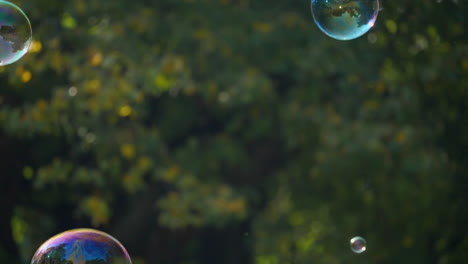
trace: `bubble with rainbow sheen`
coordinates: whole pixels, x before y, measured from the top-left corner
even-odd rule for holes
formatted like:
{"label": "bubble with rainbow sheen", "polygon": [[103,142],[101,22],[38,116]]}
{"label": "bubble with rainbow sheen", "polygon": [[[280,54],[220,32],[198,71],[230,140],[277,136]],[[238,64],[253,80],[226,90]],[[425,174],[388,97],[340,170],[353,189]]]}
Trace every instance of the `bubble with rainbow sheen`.
{"label": "bubble with rainbow sheen", "polygon": [[24,12],[16,5],[7,1],[0,0],[0,66],[8,65],[17,61],[27,53],[32,41],[32,31],[30,21]]}
{"label": "bubble with rainbow sheen", "polygon": [[100,231],[91,229],[74,229],[59,234],[51,238],[41,245],[32,258],[31,264],[115,264],[132,264],[130,257],[126,250],[120,242],[110,235]]}
{"label": "bubble with rainbow sheen", "polygon": [[366,240],[362,237],[358,236],[354,237],[350,240],[350,247],[353,252],[359,254],[364,252],[367,248],[367,244]]}
{"label": "bubble with rainbow sheen", "polygon": [[363,35],[373,27],[378,15],[379,9],[379,0],[311,0],[311,9],[314,20],[317,25],[322,32],[331,37],[338,40],[349,40],[357,38]]}

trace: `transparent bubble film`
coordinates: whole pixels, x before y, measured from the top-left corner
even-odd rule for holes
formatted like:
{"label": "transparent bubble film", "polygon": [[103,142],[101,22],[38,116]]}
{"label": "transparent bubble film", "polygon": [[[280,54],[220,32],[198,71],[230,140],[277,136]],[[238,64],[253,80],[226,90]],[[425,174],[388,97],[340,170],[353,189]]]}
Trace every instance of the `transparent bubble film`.
{"label": "transparent bubble film", "polygon": [[365,251],[367,246],[367,242],[366,241],[363,237],[357,236],[358,237],[354,237],[350,240],[350,244],[351,250],[355,253],[361,253]]}
{"label": "transparent bubble film", "polygon": [[26,54],[31,44],[32,38],[32,31],[30,22],[26,15],[18,6],[6,1],[0,0],[0,66],[8,65],[17,61]]}
{"label": "transparent bubble film", "polygon": [[93,229],[75,229],[57,235],[51,238],[39,247],[32,259],[31,264],[48,264],[50,263],[59,264],[132,264],[131,260],[126,250],[119,241],[107,234]]}
{"label": "transparent bubble film", "polygon": [[368,32],[373,27],[378,15],[379,8],[379,4],[378,0],[311,0],[311,9],[314,20],[318,27],[327,35],[338,40],[349,40],[357,38]]}

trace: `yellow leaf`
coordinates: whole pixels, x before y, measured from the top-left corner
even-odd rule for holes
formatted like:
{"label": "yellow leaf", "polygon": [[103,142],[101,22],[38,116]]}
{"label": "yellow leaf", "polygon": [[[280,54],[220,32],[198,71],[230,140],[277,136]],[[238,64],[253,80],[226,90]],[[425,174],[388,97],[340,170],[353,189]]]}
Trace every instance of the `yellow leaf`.
{"label": "yellow leaf", "polygon": [[88,105],[88,109],[92,112],[96,112],[97,111],[99,106],[97,100],[93,98],[92,98],[87,101]]}
{"label": "yellow leaf", "polygon": [[21,66],[19,67],[17,67],[16,70],[16,74],[19,76],[23,75],[21,74],[26,70]]}
{"label": "yellow leaf", "polygon": [[101,53],[99,52],[93,54],[90,60],[90,64],[93,66],[98,66],[102,63],[103,57]]}
{"label": "yellow leaf", "polygon": [[95,196],[94,196],[87,199],[85,205],[85,209],[90,216],[91,216],[93,225],[96,226],[98,225],[107,223],[109,219],[110,214],[108,206],[106,202],[100,198]]}
{"label": "yellow leaf", "polygon": [[24,71],[21,75],[21,82],[25,83],[29,82],[32,78],[32,73],[29,71],[28,70]]}
{"label": "yellow leaf", "polygon": [[162,71],[167,74],[170,74],[175,72],[179,72],[183,69],[184,65],[184,60],[179,57],[174,57],[176,58],[172,58],[165,61],[162,67]]}
{"label": "yellow leaf", "polygon": [[34,40],[31,45],[29,49],[29,52],[33,53],[37,53],[41,51],[42,49],[42,43],[39,41]]}
{"label": "yellow leaf", "polygon": [[143,156],[145,157],[141,157],[138,161],[138,168],[142,170],[147,170],[151,165],[151,161],[149,157]]}
{"label": "yellow leaf", "polygon": [[196,30],[193,34],[193,37],[196,39],[200,40],[208,38],[211,34],[211,32],[206,29],[200,29]]}
{"label": "yellow leaf", "polygon": [[134,174],[129,174],[123,177],[123,184],[125,188],[126,188],[128,192],[133,193],[141,189],[144,185],[142,177],[140,175],[136,174],[132,173]]}
{"label": "yellow leaf", "polygon": [[179,172],[179,169],[176,167],[172,167],[168,169],[164,175],[164,179],[168,182],[173,182],[177,176]]}
{"label": "yellow leaf", "polygon": [[384,82],[378,82],[375,89],[376,89],[376,91],[380,94],[384,93],[385,91],[385,87],[383,83]]}
{"label": "yellow leaf", "polygon": [[397,136],[396,139],[397,142],[401,144],[402,144],[406,141],[407,137],[407,135],[405,131],[400,131]]}
{"label": "yellow leaf", "polygon": [[29,166],[27,166],[23,168],[23,175],[25,179],[30,180],[33,178],[34,173],[33,169]]}
{"label": "yellow leaf", "polygon": [[408,236],[407,236],[403,239],[402,243],[404,247],[408,248],[412,247],[412,246],[414,242],[412,237]]}
{"label": "yellow leaf", "polygon": [[90,93],[91,94],[96,94],[98,92],[101,85],[100,80],[94,79],[96,80],[91,80],[87,82],[85,88],[86,86],[86,92]]}
{"label": "yellow leaf", "polygon": [[254,26],[255,30],[259,31],[257,32],[266,33],[270,33],[272,31],[272,27],[271,24],[267,23],[255,23]]}
{"label": "yellow leaf", "polygon": [[130,159],[134,158],[135,154],[135,149],[134,145],[130,144],[123,144],[120,149],[122,156],[128,159]]}
{"label": "yellow leaf", "polygon": [[173,84],[173,81],[166,76],[162,74],[158,74],[155,78],[154,82],[156,86],[162,89],[166,90],[170,88]]}
{"label": "yellow leaf", "polygon": [[62,26],[66,28],[71,29],[75,28],[77,23],[76,24],[76,20],[68,13],[65,13],[62,18]]}
{"label": "yellow leaf", "polygon": [[130,116],[132,112],[132,108],[128,105],[126,105],[122,106],[119,110],[119,115],[122,117],[126,117]]}
{"label": "yellow leaf", "polygon": [[36,103],[36,107],[37,107],[40,112],[41,110],[41,112],[46,110],[48,105],[46,101],[42,99],[40,101],[39,99]]}
{"label": "yellow leaf", "polygon": [[25,235],[27,233],[28,229],[28,225],[26,221],[17,216],[13,216],[11,220],[11,225],[12,233],[13,237],[16,242],[21,243],[24,241]]}
{"label": "yellow leaf", "polygon": [[368,100],[364,102],[364,106],[363,106],[365,110],[373,110],[377,109],[379,105],[377,101],[370,99],[372,100]]}
{"label": "yellow leaf", "polygon": [[293,226],[298,226],[302,225],[305,221],[305,219],[302,213],[298,212],[294,212],[289,218],[289,223]]}
{"label": "yellow leaf", "polygon": [[398,27],[395,21],[391,20],[387,20],[385,23],[386,26],[388,31],[393,34],[397,33]]}
{"label": "yellow leaf", "polygon": [[462,62],[462,64],[463,70],[468,72],[468,59],[464,59]]}
{"label": "yellow leaf", "polygon": [[293,13],[289,13],[291,14],[287,14],[286,17],[285,24],[289,27],[293,27],[297,22],[299,20],[297,15]]}
{"label": "yellow leaf", "polygon": [[242,199],[237,199],[232,201],[228,203],[227,202],[226,211],[233,213],[240,213],[244,211],[245,209],[245,201]]}

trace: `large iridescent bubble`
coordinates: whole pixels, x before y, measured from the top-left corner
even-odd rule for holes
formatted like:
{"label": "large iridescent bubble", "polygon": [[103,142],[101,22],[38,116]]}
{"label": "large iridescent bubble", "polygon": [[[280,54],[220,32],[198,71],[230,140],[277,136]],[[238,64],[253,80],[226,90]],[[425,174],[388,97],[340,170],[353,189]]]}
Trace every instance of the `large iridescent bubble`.
{"label": "large iridescent bubble", "polygon": [[51,238],[41,245],[32,258],[31,264],[106,264],[130,264],[132,263],[128,253],[121,243],[111,236],[103,232],[91,229],[74,229],[57,235]]}
{"label": "large iridescent bubble", "polygon": [[26,54],[30,46],[32,39],[32,31],[29,19],[21,9],[12,3],[6,1],[0,0],[0,66],[2,66],[16,62],[18,60]]}
{"label": "large iridescent bubble", "polygon": [[324,33],[333,38],[340,40],[349,40],[357,38],[369,31],[373,26],[377,17],[379,9],[379,0],[311,0],[311,9],[315,23]]}

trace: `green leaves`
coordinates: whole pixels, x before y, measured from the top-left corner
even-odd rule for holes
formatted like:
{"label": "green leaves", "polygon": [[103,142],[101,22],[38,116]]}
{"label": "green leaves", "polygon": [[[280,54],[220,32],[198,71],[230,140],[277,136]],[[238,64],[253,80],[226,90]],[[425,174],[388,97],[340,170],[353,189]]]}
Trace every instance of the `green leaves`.
{"label": "green leaves", "polygon": [[[347,244],[351,237],[362,234],[369,243],[369,250],[359,259],[362,263],[423,261],[456,262],[466,250],[466,241],[457,234],[466,234],[466,214],[458,207],[466,203],[461,186],[466,186],[466,115],[468,65],[462,27],[466,4],[447,1],[386,1],[375,26],[366,36],[349,42],[337,42],[323,35],[313,23],[307,2],[235,1],[93,1],[89,0],[53,1],[38,0],[22,3],[33,24],[34,40],[30,53],[17,63],[0,69],[0,140],[20,142],[25,158],[5,157],[5,164],[19,164],[1,173],[24,180],[18,189],[27,194],[14,205],[53,219],[41,234],[54,233],[64,226],[87,225],[118,231],[145,229],[141,234],[129,231],[136,244],[125,245],[149,263],[193,263],[197,262],[242,263],[249,258],[255,263],[331,263],[356,262]],[[23,219],[15,214],[12,227],[23,255],[31,254],[32,235],[33,217]],[[223,259],[207,258],[202,248],[222,247],[219,241],[207,238],[203,230],[213,226],[222,233],[223,241],[233,241]],[[171,259],[171,250],[159,248],[155,237],[177,242],[178,260]],[[253,239],[240,240],[234,236],[247,225]],[[141,241],[154,244],[144,248]]]}

